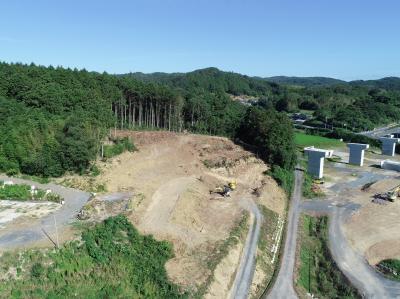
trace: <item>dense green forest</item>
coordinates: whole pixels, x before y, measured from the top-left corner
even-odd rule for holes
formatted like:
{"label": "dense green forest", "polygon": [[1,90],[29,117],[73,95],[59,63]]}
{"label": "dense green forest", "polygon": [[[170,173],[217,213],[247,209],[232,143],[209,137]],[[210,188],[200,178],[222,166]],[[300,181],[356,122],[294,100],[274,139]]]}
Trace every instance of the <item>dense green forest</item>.
{"label": "dense green forest", "polygon": [[[221,91],[229,95],[246,95],[256,97],[263,106],[273,107],[279,111],[290,112],[296,112],[303,109],[314,111],[315,120],[310,125],[322,125],[326,123],[331,127],[337,127],[357,131],[372,129],[377,126],[400,120],[400,78],[385,78],[378,80],[347,82],[330,78],[314,77],[306,78],[284,77],[261,78],[244,76],[230,72],[224,72],[214,68],[208,68],[187,73],[176,73],[172,74],[158,73],[151,74],[135,73],[124,75],[128,77],[133,77],[146,82],[155,82],[187,90],[196,90]],[[275,82],[285,84],[280,85]]]}
{"label": "dense green forest", "polygon": [[[293,134],[289,120],[284,114],[302,109],[313,110],[315,118],[310,125],[322,125],[326,122],[337,128],[356,130],[371,129],[377,125],[400,120],[400,92],[396,88],[395,77],[385,84],[381,81],[372,87],[370,82],[354,82],[336,85],[300,86],[282,85],[259,78],[255,78],[211,68],[185,73],[166,74],[162,73],[148,74],[136,73],[124,75],[111,75],[82,70],[15,64],[0,63],[0,135],[0,171],[10,174],[21,172],[34,175],[49,176],[59,176],[68,171],[83,173],[90,167],[92,162],[100,152],[100,144],[111,128],[132,129],[154,129],[178,131],[186,130],[199,133],[239,138],[246,143],[262,148],[258,150],[267,161],[287,169],[292,168],[293,160],[291,150]],[[252,103],[244,104],[231,97],[251,97]],[[274,121],[263,121],[264,116]],[[278,138],[268,138],[271,133]],[[267,137],[259,137],[261,132]]]}
{"label": "dense green forest", "polygon": [[263,79],[267,81],[285,85],[294,85],[306,87],[324,86],[328,86],[340,84],[344,84],[347,82],[345,81],[344,81],[332,78],[322,77],[297,77],[279,76],[276,76],[272,77],[265,78]]}
{"label": "dense green forest", "polygon": [[[50,176],[59,176],[68,171],[83,173],[90,167],[91,163],[100,152],[100,144],[111,128],[132,129],[154,129],[180,131],[184,129],[199,133],[235,137],[246,113],[248,107],[230,98],[227,91],[238,94],[258,89],[259,94],[267,94],[268,90],[280,89],[277,85],[264,82],[258,86],[254,85],[250,79],[248,83],[241,86],[237,80],[242,76],[234,74],[224,81],[228,89],[221,89],[217,87],[220,82],[216,81],[213,86],[206,85],[214,80],[205,74],[195,78],[194,83],[203,80],[202,84],[189,83],[182,87],[178,84],[172,86],[155,82],[143,82],[129,76],[117,76],[79,70],[29,65],[0,63],[0,135],[0,171],[14,174],[21,172],[33,175]],[[291,126],[287,120],[287,126]]]}
{"label": "dense green forest", "polygon": [[64,245],[59,249],[43,251],[39,250],[30,250],[20,253],[7,252],[3,254],[0,260],[2,274],[7,273],[9,269],[17,269],[15,276],[2,275],[0,286],[0,298],[7,298],[166,298],[188,298],[187,294],[181,293],[177,286],[169,281],[165,268],[165,263],[173,256],[172,245],[165,241],[157,241],[151,236],[142,236],[124,216],[116,216],[108,219],[82,232],[82,241],[73,241]]}

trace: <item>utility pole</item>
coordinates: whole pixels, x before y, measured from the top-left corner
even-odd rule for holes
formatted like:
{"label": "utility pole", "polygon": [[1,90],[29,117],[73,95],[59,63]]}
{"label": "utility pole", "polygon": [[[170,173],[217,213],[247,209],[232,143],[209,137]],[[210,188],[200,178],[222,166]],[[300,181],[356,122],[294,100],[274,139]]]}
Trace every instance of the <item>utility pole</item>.
{"label": "utility pole", "polygon": [[53,216],[54,222],[56,234],[56,245],[58,249],[59,247],[59,243],[58,232],[56,220],[54,213]]}
{"label": "utility pole", "polygon": [[311,295],[311,254],[309,251],[309,257],[308,255],[309,262],[308,260],[309,264],[309,270],[308,268],[309,276],[308,291]]}
{"label": "utility pole", "polygon": [[[311,253],[309,250],[308,259],[309,268],[308,270],[309,278],[308,287],[308,291],[311,295]],[[311,235],[312,224],[310,220],[309,225],[309,235]]]}

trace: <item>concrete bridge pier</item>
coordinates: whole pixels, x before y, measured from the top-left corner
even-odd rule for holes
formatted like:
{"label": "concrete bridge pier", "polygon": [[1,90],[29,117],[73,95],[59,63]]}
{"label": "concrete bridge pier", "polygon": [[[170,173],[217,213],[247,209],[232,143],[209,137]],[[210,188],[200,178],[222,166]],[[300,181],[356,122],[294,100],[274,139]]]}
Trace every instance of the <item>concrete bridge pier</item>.
{"label": "concrete bridge pier", "polygon": [[328,157],[332,157],[333,151],[334,150],[327,150],[315,148],[312,146],[313,147],[308,147],[304,148],[304,152],[308,157],[308,168],[307,170],[309,174],[319,179],[321,179],[323,176],[324,159]]}
{"label": "concrete bridge pier", "polygon": [[382,137],[379,139],[382,143],[382,153],[383,155],[394,156],[395,154],[395,147],[398,142],[399,144],[400,139],[398,138],[393,138],[393,135],[390,135],[390,137]]}
{"label": "concrete bridge pier", "polygon": [[359,166],[363,166],[365,150],[369,148],[369,144],[352,143],[348,143],[347,146],[348,147],[350,151],[349,160],[349,164],[357,165]]}

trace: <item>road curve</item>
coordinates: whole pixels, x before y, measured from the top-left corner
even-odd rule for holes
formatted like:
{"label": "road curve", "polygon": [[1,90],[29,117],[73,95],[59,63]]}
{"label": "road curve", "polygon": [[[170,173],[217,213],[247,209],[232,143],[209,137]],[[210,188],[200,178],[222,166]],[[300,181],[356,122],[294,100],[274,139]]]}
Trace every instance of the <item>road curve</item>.
{"label": "road curve", "polygon": [[387,279],[382,275],[375,271],[368,263],[362,255],[354,251],[349,244],[342,229],[343,225],[353,212],[359,208],[359,205],[351,203],[339,204],[330,199],[325,201],[307,201],[302,203],[301,206],[304,211],[312,211],[320,213],[327,213],[329,216],[329,247],[333,258],[339,268],[350,281],[359,291],[364,298],[400,298],[400,283]]}
{"label": "road curve", "polygon": [[57,225],[61,227],[71,222],[82,207],[88,200],[90,196],[89,193],[53,184],[41,184],[28,180],[6,177],[8,176],[0,176],[0,180],[11,180],[15,183],[33,185],[41,189],[49,189],[63,197],[66,203],[61,208],[39,220],[32,220],[31,224],[27,227],[16,228],[11,230],[7,229],[0,229],[0,249],[10,249],[18,247],[22,247],[34,242],[47,238],[44,231],[48,234],[53,236],[55,232],[54,221],[53,214],[55,218]]}
{"label": "road curve", "polygon": [[244,206],[247,210],[254,215],[254,220],[251,227],[248,232],[240,263],[235,279],[234,283],[232,287],[231,298],[238,299],[244,299],[248,298],[250,288],[253,278],[255,267],[256,255],[259,236],[260,232],[261,224],[263,217],[257,206],[253,201],[250,200],[245,202],[243,200]]}
{"label": "road curve", "polygon": [[281,264],[279,272],[275,282],[271,290],[266,295],[264,298],[278,299],[285,299],[298,298],[293,285],[293,278],[295,262],[296,252],[297,234],[299,218],[300,213],[299,209],[302,192],[301,192],[303,173],[299,170],[295,170],[295,183],[294,190],[290,204],[288,218],[286,237],[283,255],[281,259]]}

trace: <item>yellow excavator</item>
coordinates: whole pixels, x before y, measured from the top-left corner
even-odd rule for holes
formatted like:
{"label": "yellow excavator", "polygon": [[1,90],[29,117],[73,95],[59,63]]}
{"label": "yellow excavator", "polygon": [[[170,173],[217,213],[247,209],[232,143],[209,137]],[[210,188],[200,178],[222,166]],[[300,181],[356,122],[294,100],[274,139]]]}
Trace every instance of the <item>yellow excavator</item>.
{"label": "yellow excavator", "polygon": [[211,190],[210,193],[210,194],[215,193],[217,193],[224,197],[230,197],[231,193],[231,192],[235,190],[237,186],[237,184],[235,180],[232,180],[227,184],[221,187],[217,187],[215,190]]}
{"label": "yellow excavator", "polygon": [[400,193],[400,185],[384,193],[378,193],[374,195],[374,198],[377,198],[392,202],[393,202],[399,197]]}

